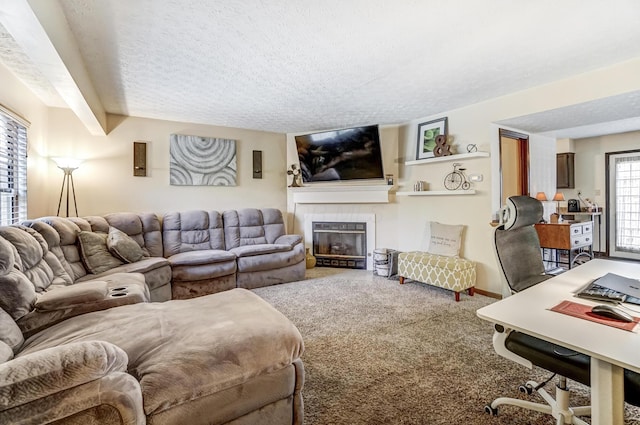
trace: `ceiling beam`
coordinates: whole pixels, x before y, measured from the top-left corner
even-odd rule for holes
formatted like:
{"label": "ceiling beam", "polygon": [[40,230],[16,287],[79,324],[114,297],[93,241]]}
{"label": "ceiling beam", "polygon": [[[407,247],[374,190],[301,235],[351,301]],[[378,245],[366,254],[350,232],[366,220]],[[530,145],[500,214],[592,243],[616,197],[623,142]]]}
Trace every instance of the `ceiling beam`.
{"label": "ceiling beam", "polygon": [[3,3],[0,13],[0,21],[42,74],[52,85],[69,107],[78,117],[92,135],[107,135],[106,113],[90,79],[75,39],[57,2],[46,0],[13,0]]}

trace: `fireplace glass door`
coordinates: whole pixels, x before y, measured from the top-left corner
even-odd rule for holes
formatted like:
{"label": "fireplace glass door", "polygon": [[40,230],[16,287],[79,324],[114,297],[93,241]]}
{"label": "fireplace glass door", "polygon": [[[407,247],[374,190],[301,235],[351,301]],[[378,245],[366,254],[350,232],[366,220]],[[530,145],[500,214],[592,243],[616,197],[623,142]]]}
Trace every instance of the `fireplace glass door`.
{"label": "fireplace glass door", "polygon": [[367,254],[366,249],[366,223],[360,222],[313,222],[312,226],[313,230],[313,254],[317,260],[317,266],[321,266],[362,269],[366,269],[366,258]]}

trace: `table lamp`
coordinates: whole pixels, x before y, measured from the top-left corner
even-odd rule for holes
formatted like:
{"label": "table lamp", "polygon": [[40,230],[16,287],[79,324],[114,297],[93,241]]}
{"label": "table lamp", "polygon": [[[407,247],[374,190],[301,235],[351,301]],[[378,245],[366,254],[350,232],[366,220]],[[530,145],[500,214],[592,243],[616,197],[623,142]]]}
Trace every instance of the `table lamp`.
{"label": "table lamp", "polygon": [[557,210],[556,211],[559,215],[560,213],[559,202],[565,200],[563,193],[559,192],[558,192],[554,195],[553,200],[554,201],[556,201]]}
{"label": "table lamp", "polygon": [[542,201],[548,201],[548,200],[545,193],[543,192],[538,192],[535,197],[537,200]]}

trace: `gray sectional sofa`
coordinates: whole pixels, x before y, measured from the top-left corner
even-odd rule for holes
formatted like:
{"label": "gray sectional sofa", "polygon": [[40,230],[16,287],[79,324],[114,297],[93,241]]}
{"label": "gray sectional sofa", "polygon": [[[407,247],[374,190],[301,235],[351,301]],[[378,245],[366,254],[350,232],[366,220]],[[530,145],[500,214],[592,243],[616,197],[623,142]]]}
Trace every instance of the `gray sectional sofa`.
{"label": "gray sectional sofa", "polygon": [[114,424],[303,424],[302,393],[304,370],[300,357],[304,349],[302,337],[293,324],[273,307],[246,289],[301,279],[305,271],[304,250],[300,236],[286,235],[281,212],[273,209],[250,209],[226,212],[194,211],[167,214],[161,219],[153,214],[118,213],[97,217],[73,218],[47,217],[0,228],[0,423]]}

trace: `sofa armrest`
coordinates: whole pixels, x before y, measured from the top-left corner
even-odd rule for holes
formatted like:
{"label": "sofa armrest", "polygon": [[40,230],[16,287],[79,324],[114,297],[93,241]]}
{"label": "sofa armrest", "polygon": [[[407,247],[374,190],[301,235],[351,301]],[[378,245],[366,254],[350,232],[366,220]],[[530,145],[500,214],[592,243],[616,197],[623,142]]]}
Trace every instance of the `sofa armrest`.
{"label": "sofa armrest", "polygon": [[17,357],[10,361],[0,364],[0,411],[26,403],[91,381],[102,377],[113,371],[126,371],[128,358],[125,352],[117,346],[103,341],[89,341],[68,344],[50,348]]}
{"label": "sofa armrest", "polygon": [[35,308],[42,311],[58,310],[79,305],[79,304],[92,303],[105,299],[109,293],[107,282],[103,281],[94,281],[81,284],[59,287],[39,295],[35,304]]}
{"label": "sofa armrest", "polygon": [[293,247],[294,246],[302,242],[302,236],[298,235],[291,234],[289,235],[283,235],[277,238],[274,243],[277,244],[287,244]]}
{"label": "sofa armrest", "polygon": [[85,341],[58,346],[20,356],[0,365],[0,423],[49,423],[83,411],[89,411],[94,407],[106,405],[106,410],[118,411],[112,416],[119,418],[117,423],[134,424],[143,424],[145,420],[139,383],[130,375],[123,372],[127,369],[128,358],[125,352],[115,345],[102,341]]}
{"label": "sofa armrest", "polygon": [[16,322],[26,338],[63,320],[82,314],[135,303],[148,302],[147,288],[144,284],[144,279],[141,274],[138,280],[115,282],[108,282],[100,280],[83,282],[69,286],[58,287],[47,292],[38,295],[35,305],[35,309],[20,318]]}

